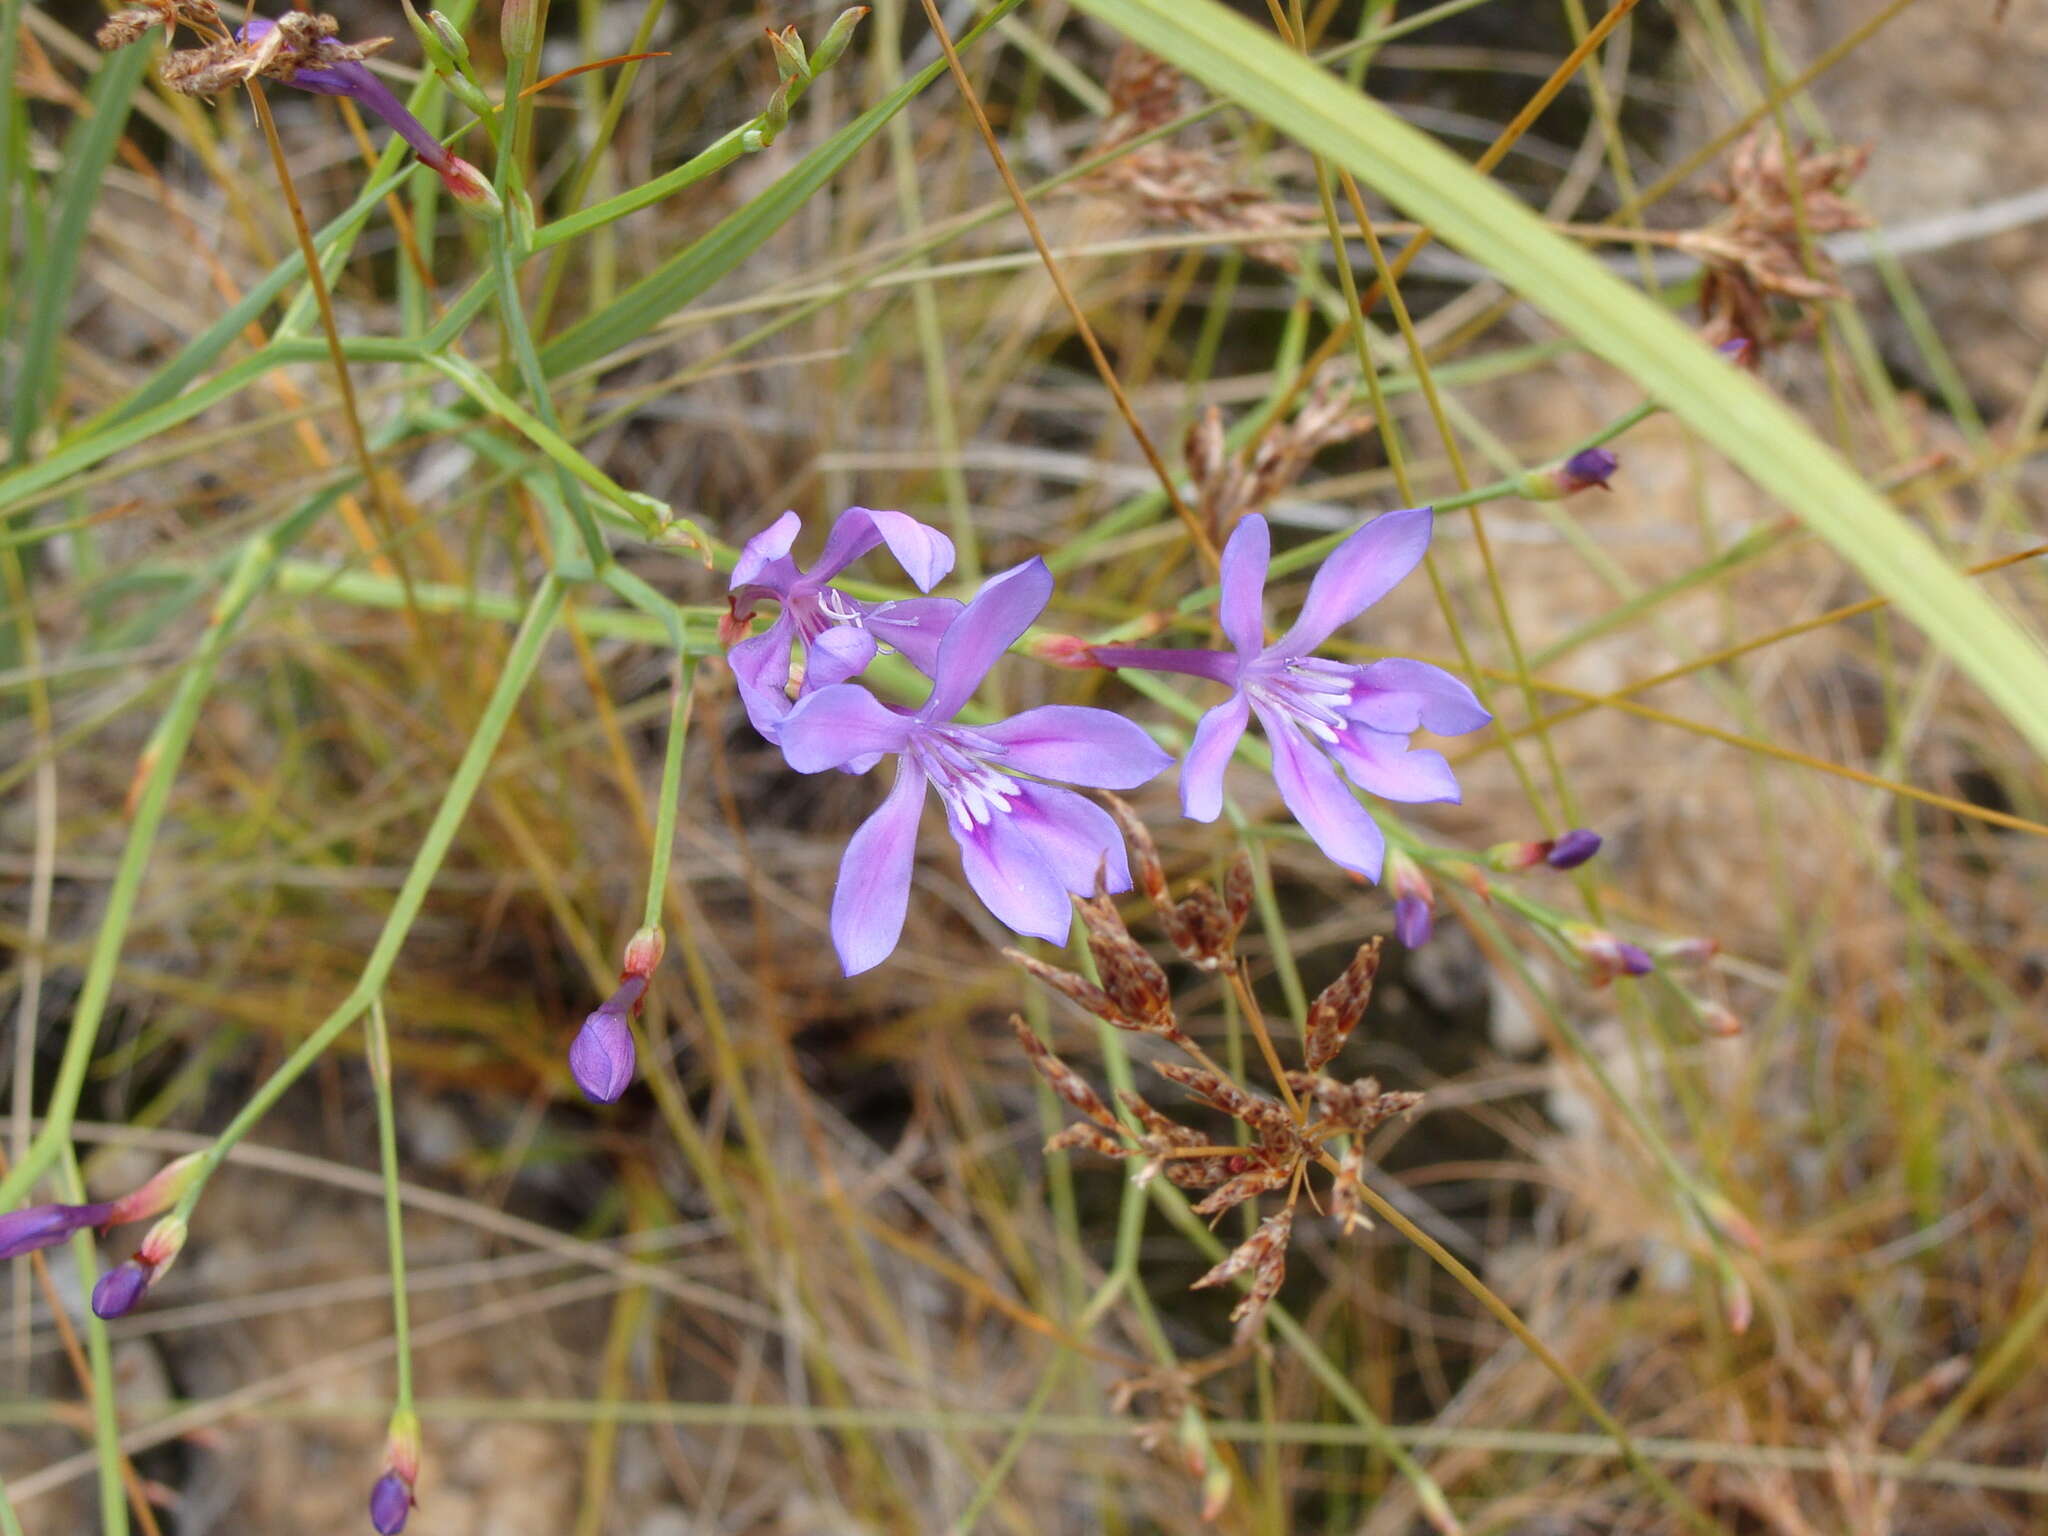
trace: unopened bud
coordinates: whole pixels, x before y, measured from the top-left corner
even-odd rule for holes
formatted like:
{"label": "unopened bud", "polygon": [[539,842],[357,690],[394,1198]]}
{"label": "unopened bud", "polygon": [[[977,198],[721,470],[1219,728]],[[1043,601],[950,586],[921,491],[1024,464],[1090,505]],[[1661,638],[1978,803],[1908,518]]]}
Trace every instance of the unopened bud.
{"label": "unopened bud", "polygon": [[611,1103],[621,1097],[632,1081],[636,1064],[636,1050],[628,1020],[647,986],[645,976],[627,976],[605,1002],[587,1016],[569,1051],[569,1067],[577,1084],[592,1102]]}
{"label": "unopened bud", "polygon": [[869,6],[853,6],[840,14],[810,54],[811,69],[815,74],[830,68],[845,52],[859,23],[869,14]]}
{"label": "unopened bud", "polygon": [[1404,946],[1413,949],[1426,944],[1432,936],[1435,899],[1429,881],[1413,858],[1396,848],[1387,855],[1385,870],[1388,887],[1395,896],[1395,934]]}
{"label": "unopened bud", "polygon": [[622,977],[648,978],[657,969],[665,953],[666,942],[664,933],[659,928],[643,927],[635,932],[626,946],[622,968]]}
{"label": "unopened bud", "polygon": [[1700,1026],[1705,1033],[1716,1038],[1733,1038],[1742,1035],[1743,1026],[1739,1017],[1726,1007],[1716,1002],[1709,1001],[1699,1004],[1698,1015]]}
{"label": "unopened bud", "polygon": [[1566,924],[1561,931],[1562,938],[1588,967],[1593,985],[1604,985],[1618,975],[1641,976],[1655,969],[1655,962],[1645,950],[1605,930],[1578,923]]}
{"label": "unopened bud", "polygon": [[1564,833],[1551,844],[1544,856],[1544,860],[1552,869],[1567,870],[1586,863],[1598,853],[1604,842],[1600,834],[1585,828],[1574,828]]}
{"label": "unopened bud", "polygon": [[398,1536],[404,1529],[414,1502],[410,1487],[396,1474],[386,1473],[374,1484],[369,1501],[369,1512],[372,1528],[382,1536]]}
{"label": "unopened bud", "polygon": [[1716,351],[1737,366],[1754,367],[1757,360],[1757,350],[1753,342],[1747,337],[1735,337],[1717,344]]}
{"label": "unopened bud", "polygon": [[499,27],[500,44],[508,61],[520,61],[532,55],[539,47],[542,16],[541,0],[502,0]]}
{"label": "unopened bud", "polygon": [[1526,473],[1516,480],[1516,493],[1530,500],[1557,500],[1591,488],[1609,489],[1609,480],[1619,467],[1618,455],[1602,446],[1583,450],[1555,464]]}
{"label": "unopened bud", "polygon": [[436,73],[444,76],[457,73],[460,65],[468,61],[467,42],[439,11],[431,11],[425,18],[419,14],[411,0],[400,0],[407,22],[421,48],[423,55]]}
{"label": "unopened bud", "polygon": [[765,30],[774,57],[779,79],[786,83],[793,79],[807,81],[811,78],[811,68],[804,45],[795,25],[791,24],[779,32],[771,28]]}
{"label": "unopened bud", "polygon": [[1709,936],[1689,936],[1661,943],[1657,949],[1658,957],[1680,966],[1701,966],[1707,964],[1719,953],[1720,945],[1718,940]]}
{"label": "unopened bud", "polygon": [[131,1257],[100,1277],[91,1294],[91,1308],[95,1315],[103,1320],[112,1320],[125,1316],[140,1302],[153,1277],[151,1270],[138,1259]]}
{"label": "unopened bud", "polygon": [[141,1186],[108,1204],[106,1217],[98,1225],[111,1226],[154,1217],[171,1208],[190,1186],[201,1170],[205,1157],[204,1151],[190,1153],[167,1164]]}
{"label": "unopened bud", "polygon": [[157,1222],[145,1235],[134,1256],[152,1270],[150,1284],[161,1278],[181,1253],[188,1237],[188,1224],[178,1216],[166,1216]]}

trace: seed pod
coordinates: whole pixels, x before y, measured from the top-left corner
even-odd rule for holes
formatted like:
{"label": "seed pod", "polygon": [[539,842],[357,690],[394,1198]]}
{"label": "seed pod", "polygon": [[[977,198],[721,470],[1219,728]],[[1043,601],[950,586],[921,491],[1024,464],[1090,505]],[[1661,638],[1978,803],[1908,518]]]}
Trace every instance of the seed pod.
{"label": "seed pod", "polygon": [[1192,1208],[1198,1215],[1208,1216],[1218,1214],[1259,1195],[1284,1186],[1293,1178],[1294,1168],[1291,1164],[1274,1165],[1259,1161],[1218,1188]]}
{"label": "seed pod", "polygon": [[1241,1345],[1247,1342],[1257,1330],[1264,1312],[1284,1282],[1287,1244],[1291,1229],[1292,1211],[1289,1207],[1263,1224],[1261,1230],[1278,1225],[1275,1240],[1259,1255],[1254,1282],[1230,1315],[1236,1324],[1235,1341]]}
{"label": "seed pod", "polygon": [[1371,1218],[1365,1211],[1360,1193],[1363,1180],[1364,1155],[1361,1143],[1355,1138],[1346,1148],[1340,1159],[1332,1190],[1330,1209],[1332,1217],[1342,1232],[1348,1235],[1361,1227],[1368,1231],[1373,1229]]}
{"label": "seed pod", "polygon": [[1126,1159],[1135,1155],[1130,1149],[1096,1125],[1080,1122],[1069,1126],[1048,1139],[1043,1150],[1047,1152],[1080,1149],[1092,1151],[1111,1158]]}
{"label": "seed pod", "polygon": [[1309,1070],[1317,1071],[1340,1052],[1370,1001],[1374,980],[1380,965],[1382,940],[1376,935],[1358,949],[1345,971],[1318,995],[1309,1012],[1305,1032],[1304,1057]]}
{"label": "seed pod", "polygon": [[1072,1001],[1093,1016],[1118,1027],[1129,1027],[1132,1023],[1113,999],[1098,986],[1076,972],[1052,966],[1012,948],[1006,948],[1001,953],[1038,981]]}
{"label": "seed pod", "polygon": [[1170,989],[1164,971],[1131,936],[1112,900],[1100,892],[1093,897],[1075,899],[1103,989],[1134,1028],[1177,1038],[1181,1034],[1173,1015]]}
{"label": "seed pod", "polygon": [[1255,1126],[1262,1111],[1262,1105],[1272,1105],[1273,1101],[1240,1086],[1207,1070],[1168,1061],[1152,1062],[1153,1069],[1184,1088],[1203,1102],[1223,1113]]}
{"label": "seed pod", "polygon": [[1116,1131],[1118,1122],[1089,1084],[1055,1055],[1019,1015],[1013,1014],[1010,1019],[1011,1026],[1035,1068],[1062,1100],[1106,1129]]}

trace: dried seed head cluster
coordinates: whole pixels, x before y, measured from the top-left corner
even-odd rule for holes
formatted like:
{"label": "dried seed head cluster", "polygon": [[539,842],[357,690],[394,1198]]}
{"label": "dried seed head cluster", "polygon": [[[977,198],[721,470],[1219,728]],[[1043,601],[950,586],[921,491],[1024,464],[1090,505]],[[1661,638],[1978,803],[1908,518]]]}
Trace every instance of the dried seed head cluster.
{"label": "dried seed head cluster", "polygon": [[149,3],[118,11],[106,19],[94,35],[101,50],[112,51],[138,41],[159,25],[163,27],[168,38],[180,24],[206,34],[221,31],[220,15],[214,0],[153,0]]}
{"label": "dried seed head cluster", "polygon": [[[1276,1095],[1248,1086],[1220,1068],[1180,1024],[1165,968],[1130,934],[1113,902],[1101,895],[1077,900],[1100,983],[1012,951],[1011,959],[1049,988],[1115,1028],[1157,1035],[1189,1058],[1152,1061],[1153,1070],[1205,1108],[1240,1125],[1237,1144],[1227,1145],[1164,1112],[1134,1090],[1116,1096],[1127,1118],[1118,1119],[1088,1083],[1016,1015],[1010,1022],[1030,1061],[1058,1097],[1086,1117],[1051,1137],[1047,1150],[1088,1150],[1113,1159],[1139,1161],[1138,1182],[1164,1174],[1176,1187],[1204,1193],[1192,1209],[1211,1219],[1260,1196],[1286,1190],[1286,1205],[1196,1283],[1199,1288],[1249,1276],[1244,1296],[1234,1313],[1237,1350],[1255,1338],[1264,1310],[1281,1285],[1296,1206],[1312,1163],[1332,1173],[1331,1213],[1345,1232],[1364,1224],[1364,1138],[1389,1119],[1417,1108],[1421,1094],[1384,1091],[1372,1077],[1342,1082],[1322,1070],[1338,1055],[1368,1006],[1381,952],[1377,938],[1360,947],[1348,967],[1317,996],[1306,1021],[1302,1070],[1286,1072]],[[1183,957],[1202,970],[1230,973],[1234,987],[1243,981],[1234,944],[1252,900],[1249,868],[1235,865],[1222,896],[1204,886],[1178,902],[1172,899],[1152,841],[1127,804],[1111,801],[1130,843],[1133,872]]]}
{"label": "dried seed head cluster", "polygon": [[[1306,221],[1293,210],[1235,182],[1224,159],[1209,151],[1177,146],[1164,139],[1132,148],[1082,180],[1081,186],[1132,206],[1148,222],[1222,233],[1251,232],[1292,228]],[[1114,57],[1106,85],[1112,111],[1086,156],[1092,159],[1171,122],[1183,109],[1183,77],[1165,62],[1126,43]],[[1289,272],[1299,266],[1296,248],[1283,240],[1248,244],[1247,254]]]}
{"label": "dried seed head cluster", "polygon": [[1705,263],[1700,299],[1704,333],[1716,346],[1739,341],[1760,349],[1774,339],[1768,299],[1772,294],[1803,305],[1846,297],[1835,262],[1817,244],[1802,241],[1802,233],[1819,236],[1868,226],[1870,219],[1845,199],[1844,190],[1862,173],[1870,154],[1869,146],[1850,146],[1823,152],[1808,149],[1790,163],[1776,134],[1759,130],[1740,142],[1733,154],[1726,183],[1708,189],[1729,211],[1707,227],[1680,233],[1673,242]]}
{"label": "dried seed head cluster", "polygon": [[1211,405],[1188,430],[1184,454],[1195,493],[1195,509],[1213,538],[1221,539],[1245,515],[1264,511],[1273,501],[1295,485],[1319,452],[1328,447],[1371,432],[1376,418],[1352,408],[1351,392],[1336,370],[1324,370],[1291,420],[1273,425],[1234,453],[1229,450],[1219,409]]}

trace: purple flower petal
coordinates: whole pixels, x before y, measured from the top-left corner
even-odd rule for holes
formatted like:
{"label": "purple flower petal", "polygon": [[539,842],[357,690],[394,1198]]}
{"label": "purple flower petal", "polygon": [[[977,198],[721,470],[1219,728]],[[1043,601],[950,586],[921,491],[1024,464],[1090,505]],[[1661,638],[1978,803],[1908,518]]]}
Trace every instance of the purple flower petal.
{"label": "purple flower petal", "polygon": [[1327,857],[1340,866],[1376,882],[1380,876],[1384,855],[1384,835],[1342,781],[1333,765],[1291,724],[1262,709],[1261,720],[1273,750],[1275,782],[1288,809]]}
{"label": "purple flower petal", "polygon": [[1092,646],[1087,648],[1090,659],[1100,666],[1177,673],[1204,677],[1234,687],[1245,660],[1235,652],[1201,649],[1168,649],[1110,646]]}
{"label": "purple flower petal", "polygon": [[[787,558],[801,529],[801,518],[793,511],[787,511],[766,529],[750,538],[742,548],[731,577],[729,588],[735,589],[748,585],[760,585],[779,592],[785,592],[797,574],[794,565]],[[786,570],[776,562],[784,562]]]}
{"label": "purple flower petal", "polygon": [[868,611],[864,624],[879,643],[895,650],[927,677],[935,671],[940,643],[946,631],[965,609],[963,604],[952,598],[918,598],[880,603]]}
{"label": "purple flower petal", "polygon": [[625,1015],[601,1008],[588,1016],[568,1051],[571,1074],[588,1099],[598,1103],[615,1103],[632,1083],[636,1064],[636,1049]]}
{"label": "purple flower petal", "polygon": [[795,634],[795,624],[785,609],[766,631],[734,644],[726,654],[744,706],[755,729],[768,741],[778,741],[781,723],[792,707],[786,689]]}
{"label": "purple flower petal", "polygon": [[1106,811],[1081,794],[1054,785],[1026,784],[1013,800],[1009,814],[995,818],[1008,823],[1007,837],[1021,837],[1066,891],[1076,895],[1093,894],[1100,876],[1104,890],[1113,893],[1128,891],[1132,885],[1125,843],[1120,829]]}
{"label": "purple flower petal", "polygon": [[1221,583],[1219,618],[1224,634],[1241,658],[1250,658],[1264,648],[1263,594],[1270,560],[1270,535],[1265,519],[1256,513],[1241,518],[1220,557]]}
{"label": "purple flower petal", "polygon": [[1250,705],[1240,692],[1209,710],[1199,721],[1183,762],[1180,780],[1180,797],[1184,817],[1204,822],[1214,821],[1221,813],[1226,768],[1248,724]]}
{"label": "purple flower petal", "polygon": [[1274,647],[1274,653],[1299,656],[1313,651],[1336,630],[1375,603],[1416,567],[1430,544],[1434,512],[1426,507],[1383,513],[1343,541],[1320,566],[1294,625]]}
{"label": "purple flower petal", "polygon": [[[1027,828],[1031,818],[1013,814],[995,814],[989,821],[966,829],[950,816],[946,825],[959,846],[964,873],[977,896],[998,920],[1017,933],[1061,944],[1068,936],[1072,917],[1068,884],[1050,857],[1051,850],[1041,846]],[[1021,811],[1021,799],[1012,806]],[[1092,888],[1092,869],[1087,888]]]}
{"label": "purple flower petal", "polygon": [[[441,170],[453,159],[444,145],[423,126],[371,70],[360,61],[331,59],[314,64],[324,56],[317,46],[305,54],[291,49],[292,57],[309,59],[285,84],[310,93],[350,97],[392,127],[429,167]],[[276,26],[271,18],[250,16],[239,32],[243,41],[256,43]]]}
{"label": "purple flower petal", "polygon": [[1460,735],[1490,723],[1492,715],[1481,706],[1472,690],[1455,676],[1428,663],[1402,658],[1385,658],[1357,669],[1357,684],[1344,712],[1352,719],[1376,731],[1404,734],[1423,727],[1441,735]]}
{"label": "purple flower petal", "polygon": [[849,507],[838,516],[816,563],[806,572],[809,580],[821,584],[832,579],[855,560],[880,544],[885,544],[920,591],[927,591],[951,571],[956,555],[947,535],[899,511]]}
{"label": "purple flower petal", "polygon": [[933,671],[935,681],[931,696],[918,714],[921,719],[934,722],[949,721],[973,694],[997,659],[1013,645],[1038,617],[1050,600],[1054,579],[1042,560],[1035,557],[988,580],[943,636]]}
{"label": "purple flower petal", "polygon": [[0,1260],[10,1259],[55,1245],[76,1231],[105,1223],[112,1213],[111,1203],[81,1205],[47,1204],[26,1208],[0,1216]]}
{"label": "purple flower petal", "polygon": [[828,629],[816,637],[807,648],[803,692],[810,693],[848,681],[864,672],[876,653],[876,640],[865,629],[844,625]]}
{"label": "purple flower petal", "polygon": [[1410,750],[1403,735],[1378,732],[1355,724],[1340,733],[1331,751],[1356,786],[1380,798],[1401,803],[1459,802],[1461,790],[1448,763],[1441,753],[1431,750]]}
{"label": "purple flower petal", "polygon": [[802,774],[830,770],[864,755],[902,751],[908,740],[911,718],[890,709],[859,684],[838,684],[804,696],[780,724],[780,743],[789,766]]}
{"label": "purple flower petal", "polygon": [[1003,745],[1007,752],[999,766],[1043,778],[1092,787],[1127,789],[1146,783],[1174,761],[1135,723],[1106,709],[1077,706],[1049,705],[1027,710],[1000,722],[978,728],[978,734]]}
{"label": "purple flower petal", "polygon": [[925,796],[925,774],[910,761],[901,760],[891,792],[880,807],[855,831],[842,857],[831,908],[831,934],[845,974],[850,977],[877,966],[892,953],[900,937],[906,913],[914,863],[918,823]]}

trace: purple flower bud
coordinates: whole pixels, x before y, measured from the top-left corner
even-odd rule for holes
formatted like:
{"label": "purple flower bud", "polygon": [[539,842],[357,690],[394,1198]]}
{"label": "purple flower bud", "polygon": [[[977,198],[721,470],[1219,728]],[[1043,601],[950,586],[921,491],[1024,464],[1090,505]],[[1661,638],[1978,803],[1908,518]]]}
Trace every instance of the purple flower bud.
{"label": "purple flower bud", "polygon": [[104,1320],[112,1320],[124,1316],[138,1304],[154,1277],[154,1270],[139,1259],[131,1258],[103,1275],[95,1285],[91,1297],[91,1308],[95,1315]]}
{"label": "purple flower bud", "polygon": [[1631,976],[1646,975],[1655,969],[1655,962],[1648,952],[1637,945],[1621,940],[1618,945],[1621,972]]}
{"label": "purple flower bud", "polygon": [[1564,462],[1559,472],[1560,479],[1567,493],[1594,487],[1607,489],[1609,480],[1619,467],[1618,455],[1603,446],[1587,449],[1573,455]]}
{"label": "purple flower bud", "polygon": [[1573,828],[1556,839],[1544,859],[1552,869],[1567,870],[1582,865],[1596,855],[1603,843],[1602,836],[1586,828]]}
{"label": "purple flower bud", "polygon": [[0,1260],[10,1259],[52,1246],[78,1230],[103,1224],[112,1212],[108,1204],[86,1205],[44,1204],[0,1216]]}
{"label": "purple flower bud", "polygon": [[1415,896],[1402,896],[1395,904],[1395,934],[1403,945],[1411,949],[1419,948],[1428,942],[1433,932],[1433,914],[1427,901]]}
{"label": "purple flower bud", "polygon": [[611,1011],[609,1002],[588,1016],[568,1052],[571,1072],[582,1091],[595,1103],[616,1102],[632,1082],[636,1060],[635,1045],[623,1011]]}
{"label": "purple flower bud", "polygon": [[374,1486],[369,1501],[369,1513],[373,1528],[382,1536],[394,1536],[403,1531],[413,1502],[411,1491],[405,1482],[395,1473],[385,1473]]}

